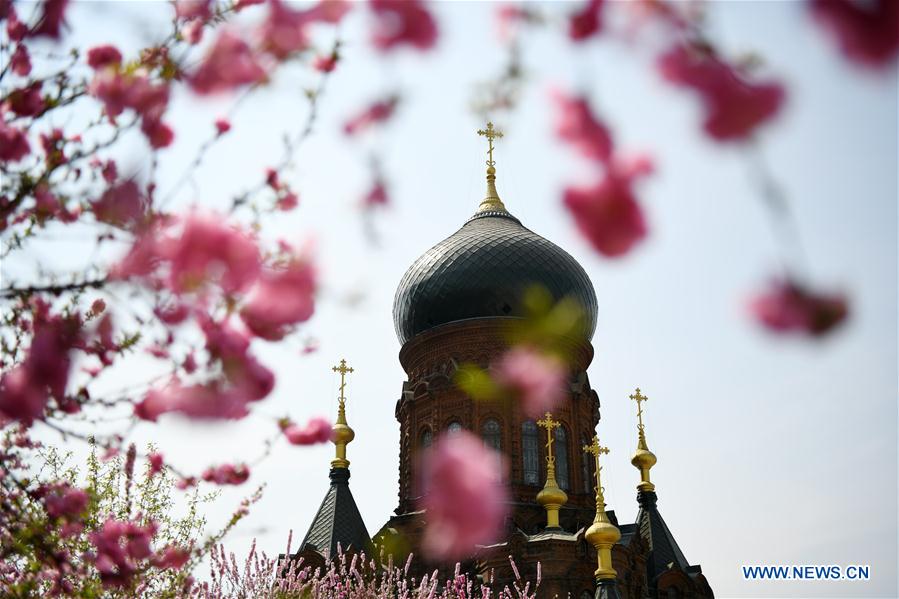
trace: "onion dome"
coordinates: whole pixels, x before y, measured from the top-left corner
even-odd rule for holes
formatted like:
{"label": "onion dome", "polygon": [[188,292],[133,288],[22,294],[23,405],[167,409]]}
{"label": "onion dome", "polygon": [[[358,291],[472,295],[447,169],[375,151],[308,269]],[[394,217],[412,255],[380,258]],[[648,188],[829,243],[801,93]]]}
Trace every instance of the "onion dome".
{"label": "onion dome", "polygon": [[[526,315],[523,297],[528,288],[539,286],[547,290],[556,302],[567,297],[576,301],[584,311],[584,333],[587,339],[591,338],[596,326],[597,304],[595,291],[585,271],[573,257],[561,248],[523,226],[521,222],[507,211],[495,189],[495,171],[491,154],[487,171],[487,196],[481,203],[476,213],[456,232],[427,251],[412,264],[403,277],[396,292],[393,310],[396,331],[401,344],[426,331],[444,324],[468,319],[498,317],[522,317]],[[488,139],[492,142],[491,134],[499,136],[488,123]]]}

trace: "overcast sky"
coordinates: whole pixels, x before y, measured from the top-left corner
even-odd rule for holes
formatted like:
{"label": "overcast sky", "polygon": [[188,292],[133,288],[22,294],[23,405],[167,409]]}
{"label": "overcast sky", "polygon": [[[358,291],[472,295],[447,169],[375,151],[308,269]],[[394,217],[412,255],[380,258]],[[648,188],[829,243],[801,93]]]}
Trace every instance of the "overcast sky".
{"label": "overcast sky", "polygon": [[[530,80],[518,111],[497,120],[507,133],[497,146],[498,189],[507,206],[525,225],[569,251],[586,269],[598,292],[599,316],[589,377],[601,400],[600,432],[611,451],[604,468],[607,501],[622,523],[634,521],[638,472],[628,463],[637,439],[632,389],[639,385],[650,399],[646,407],[647,441],[660,460],[652,472],[664,516],[690,563],[700,563],[717,596],[895,596],[897,592],[897,213],[897,97],[895,73],[871,75],[845,63],[798,3],[713,3],[709,21],[711,36],[732,54],[756,50],[789,86],[788,108],[760,139],[763,153],[793,205],[814,281],[849,293],[852,313],[848,325],[825,341],[774,339],[746,319],[745,298],[778,272],[779,255],[744,152],[710,142],[700,131],[698,108],[688,94],[665,85],[650,68],[648,52],[611,40],[593,42],[577,53],[555,33],[532,36],[523,56]],[[473,133],[482,124],[468,110],[472,86],[498,72],[505,57],[495,37],[494,4],[434,3],[441,30],[438,48],[427,56],[407,51],[385,60],[372,54],[366,40],[365,11],[354,11],[342,28],[345,58],[322,100],[320,121],[287,177],[302,196],[298,210],[265,220],[271,238],[315,239],[324,283],[319,308],[302,333],[320,339],[320,351],[303,357],[297,343],[258,345],[257,352],[277,373],[276,391],[243,422],[203,427],[163,417],[161,426],[139,426],[132,440],[157,443],[173,463],[190,472],[210,464],[253,458],[274,428],[272,418],[288,414],[297,420],[336,413],[337,376],[330,369],[344,356],[357,371],[348,380],[348,418],[357,435],[348,449],[355,497],[371,534],[384,524],[397,504],[398,429],[393,412],[404,379],[391,314],[395,286],[415,258],[463,224],[483,196],[483,140]],[[582,164],[553,138],[548,86],[586,86],[613,126],[621,146],[654,154],[659,171],[639,189],[652,228],[648,241],[621,261],[602,259],[580,239],[560,202],[561,188],[584,174]],[[281,131],[301,128],[308,108],[301,91],[311,80],[301,72],[287,72],[238,109],[231,132],[209,155],[172,206],[177,209],[196,203],[221,208],[279,158]],[[254,536],[268,553],[282,552],[289,528],[301,540],[327,488],[332,448],[296,449],[281,442],[243,488],[227,492],[208,515],[211,523],[221,522],[251,485],[266,482],[265,496],[227,542],[241,553]],[[369,185],[364,151],[338,134],[343,119],[369,101],[398,88],[405,96],[396,120],[377,139],[391,187],[392,206],[376,217],[379,244],[368,240],[357,204]],[[113,43],[128,51],[165,29],[171,10],[165,3],[75,3],[67,44]],[[177,131],[176,145],[160,154],[160,189],[171,185],[233,99],[198,101],[178,94],[168,114]],[[872,580],[864,583],[743,582],[742,564],[871,564]],[[68,237],[37,247],[25,261],[4,264],[4,277],[26,272],[36,263],[80,268],[88,257]],[[111,389],[133,382],[155,367],[140,357],[103,381]],[[249,9],[244,16],[252,22],[265,9]],[[136,146],[129,163],[144,166]],[[569,6],[554,3],[549,9],[562,15]]]}

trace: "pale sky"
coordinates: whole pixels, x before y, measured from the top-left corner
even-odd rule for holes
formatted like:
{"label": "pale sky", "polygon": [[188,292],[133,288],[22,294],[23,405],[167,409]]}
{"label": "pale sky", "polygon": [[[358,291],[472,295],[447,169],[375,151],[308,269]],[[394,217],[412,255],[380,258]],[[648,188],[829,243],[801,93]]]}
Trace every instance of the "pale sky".
{"label": "pale sky", "polygon": [[[796,214],[812,277],[821,287],[845,290],[851,298],[851,318],[844,328],[822,342],[771,337],[746,318],[745,298],[778,272],[779,255],[744,152],[709,141],[700,131],[698,108],[689,94],[664,84],[649,66],[650,53],[614,40],[594,41],[576,53],[559,35],[532,36],[523,57],[530,80],[518,111],[496,120],[507,131],[497,148],[498,189],[509,210],[531,229],[566,249],[585,267],[596,288],[599,306],[595,359],[588,373],[601,401],[600,433],[611,450],[604,468],[607,501],[622,523],[634,521],[638,473],[629,463],[637,440],[632,388],[645,391],[647,441],[660,460],[652,472],[661,511],[690,563],[699,563],[717,596],[897,596],[897,73],[871,74],[846,63],[798,3],[722,2],[710,6],[710,34],[729,54],[756,50],[789,86],[788,108],[760,139],[762,152],[783,185]],[[461,226],[483,197],[483,141],[473,132],[482,125],[468,110],[472,85],[497,73],[505,57],[494,35],[493,3],[434,3],[441,30],[438,49],[426,55],[405,51],[383,60],[367,46],[365,10],[354,11],[342,27],[345,57],[321,102],[321,121],[287,177],[302,196],[298,210],[265,220],[268,238],[315,239],[324,283],[317,313],[301,332],[321,340],[319,352],[301,357],[298,343],[260,344],[254,348],[278,376],[276,391],[240,423],[199,425],[163,417],[161,426],[140,425],[131,439],[159,444],[171,462],[190,472],[210,464],[254,458],[274,428],[272,418],[288,414],[296,420],[336,413],[337,376],[329,369],[344,356],[357,371],[348,380],[348,417],[357,439],[348,447],[354,494],[371,535],[384,524],[397,504],[398,427],[393,414],[403,381],[391,311],[395,287],[414,258]],[[550,85],[586,86],[612,125],[621,147],[653,153],[659,169],[639,190],[652,228],[648,241],[621,261],[604,260],[580,239],[560,201],[562,187],[585,172],[573,153],[553,138]],[[183,209],[194,203],[221,208],[279,158],[281,132],[299,130],[307,115],[301,88],[312,80],[292,69],[240,107],[227,138],[215,146],[172,207]],[[241,496],[265,481],[265,496],[226,543],[240,554],[254,537],[269,554],[282,552],[289,528],[301,540],[326,490],[331,447],[294,448],[281,441],[242,488],[228,490],[208,515],[212,524],[223,522]],[[338,131],[348,114],[395,88],[405,95],[396,119],[376,140],[391,186],[392,206],[375,219],[381,242],[375,247],[366,238],[356,203],[368,187],[364,146],[348,143]],[[128,53],[171,18],[165,2],[82,3],[72,6],[67,44],[115,43]],[[160,155],[160,189],[170,187],[233,98],[200,101],[178,94],[169,111],[178,142]],[[858,583],[742,581],[741,564],[870,564],[872,580]],[[82,268],[89,257],[74,238],[63,235],[30,251],[27,260],[3,264],[4,279],[23,275],[35,265]],[[110,390],[137,381],[155,368],[150,357],[131,360],[101,383]],[[121,163],[142,165],[138,147]],[[556,3],[546,8],[561,15],[574,6]],[[265,9],[249,9],[244,16],[251,22]],[[352,308],[345,300],[358,294],[364,299]]]}

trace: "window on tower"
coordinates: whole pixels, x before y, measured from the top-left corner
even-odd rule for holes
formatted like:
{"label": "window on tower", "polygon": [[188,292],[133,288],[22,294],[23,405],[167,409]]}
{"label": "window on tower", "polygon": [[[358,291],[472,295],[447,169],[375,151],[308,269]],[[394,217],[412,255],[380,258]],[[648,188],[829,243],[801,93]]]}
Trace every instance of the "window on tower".
{"label": "window on tower", "polygon": [[433,439],[433,435],[430,428],[424,428],[420,435],[420,446],[422,449],[430,447]]}
{"label": "window on tower", "polygon": [[538,430],[535,421],[528,420],[522,423],[522,451],[523,483],[531,485],[539,485],[539,451]]}
{"label": "window on tower", "polygon": [[[589,456],[593,454],[582,453],[580,457],[582,466],[583,492],[590,494],[594,493],[593,466],[592,461]],[[586,435],[582,435],[582,446],[585,447],[591,444],[592,438],[590,438]]]}
{"label": "window on tower", "polygon": [[447,433],[451,434],[459,432],[462,430],[462,424],[457,421],[452,421],[447,427]]}
{"label": "window on tower", "polygon": [[556,476],[559,487],[566,491],[570,489],[569,467],[567,435],[564,426],[559,426],[555,429],[554,440],[554,450],[556,466]]}
{"label": "window on tower", "polygon": [[501,427],[499,422],[495,419],[492,418],[485,421],[482,426],[482,437],[486,446],[491,448],[497,451],[501,451]]}

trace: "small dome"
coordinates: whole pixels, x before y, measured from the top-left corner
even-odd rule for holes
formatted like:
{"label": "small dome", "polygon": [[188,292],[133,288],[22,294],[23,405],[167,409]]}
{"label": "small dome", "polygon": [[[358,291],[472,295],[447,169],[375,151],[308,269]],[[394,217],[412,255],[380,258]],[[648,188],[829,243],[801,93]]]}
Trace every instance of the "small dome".
{"label": "small dome", "polygon": [[500,205],[500,209],[480,210],[455,233],[433,247],[415,261],[401,280],[395,296],[393,311],[397,334],[401,345],[423,332],[443,324],[467,319],[490,317],[521,317],[525,315],[522,299],[525,291],[536,284],[548,290],[556,301],[570,296],[584,308],[587,338],[591,338],[596,326],[597,302],[594,289],[585,271],[572,256],[559,247],[526,228]]}

